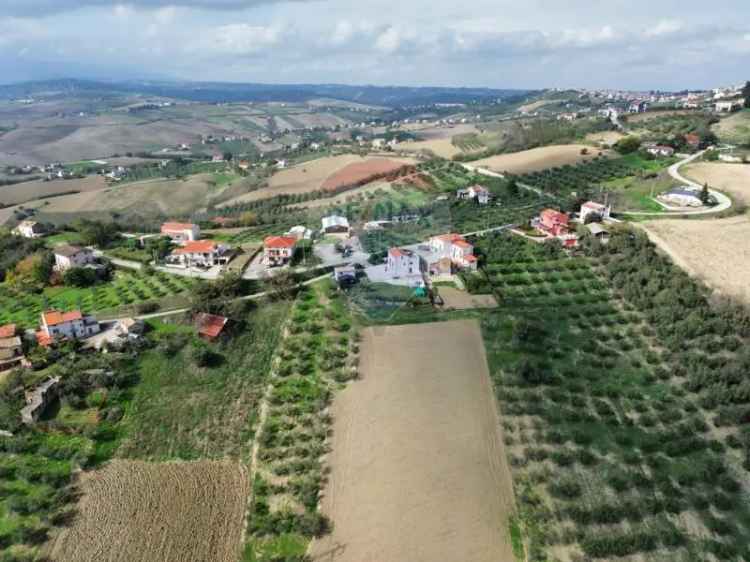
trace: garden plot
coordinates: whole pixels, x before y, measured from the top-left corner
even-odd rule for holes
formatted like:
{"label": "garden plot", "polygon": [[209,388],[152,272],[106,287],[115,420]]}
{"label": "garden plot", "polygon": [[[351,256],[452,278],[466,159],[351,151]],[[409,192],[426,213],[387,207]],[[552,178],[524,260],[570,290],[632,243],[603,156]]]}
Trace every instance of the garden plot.
{"label": "garden plot", "polygon": [[443,309],[461,310],[474,309],[493,308],[497,307],[497,302],[494,296],[490,295],[476,295],[450,287],[438,287],[439,293],[444,302]]}
{"label": "garden plot", "polygon": [[333,470],[323,498],[323,511],[333,519],[334,527],[331,535],[313,543],[310,550],[314,559],[358,562],[369,560],[447,561],[469,560],[473,562],[514,560],[507,528],[513,506],[512,489],[478,324],[470,321],[373,328],[364,331],[361,366],[362,379],[340,393],[333,406],[334,432],[330,462]]}
{"label": "garden plot", "polygon": [[198,561],[235,562],[240,554],[246,499],[250,489],[248,474],[241,464],[228,461],[216,462],[204,461],[192,463],[148,463],[137,461],[114,461],[105,468],[82,476],[82,499],[78,505],[79,516],[52,541],[49,550],[50,558],[60,562],[130,562],[135,560],[169,562]]}

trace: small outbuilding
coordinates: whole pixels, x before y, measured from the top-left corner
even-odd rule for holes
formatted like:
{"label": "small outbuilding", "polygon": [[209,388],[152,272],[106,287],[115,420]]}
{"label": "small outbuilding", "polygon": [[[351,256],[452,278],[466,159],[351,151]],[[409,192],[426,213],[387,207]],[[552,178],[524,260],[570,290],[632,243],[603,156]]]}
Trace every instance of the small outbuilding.
{"label": "small outbuilding", "polygon": [[195,318],[195,324],[199,337],[209,341],[212,341],[219,337],[223,331],[228,321],[227,317],[205,313],[198,313]]}

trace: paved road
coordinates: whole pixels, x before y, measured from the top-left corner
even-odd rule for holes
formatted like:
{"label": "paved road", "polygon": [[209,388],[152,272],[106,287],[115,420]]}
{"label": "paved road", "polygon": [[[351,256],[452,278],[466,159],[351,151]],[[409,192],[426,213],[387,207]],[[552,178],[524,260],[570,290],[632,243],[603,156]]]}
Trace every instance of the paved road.
{"label": "paved road", "polygon": [[[642,216],[658,216],[662,217],[670,214],[678,216],[689,215],[703,215],[719,213],[730,209],[732,205],[732,200],[724,194],[715,190],[709,188],[709,194],[717,201],[717,205],[712,207],[690,210],[676,210],[665,206],[666,212],[628,212],[623,214]],[[703,150],[670,166],[668,172],[672,178],[681,183],[695,188],[702,189],[701,185],[683,176],[680,172],[681,167],[692,162],[702,156],[705,150]]]}

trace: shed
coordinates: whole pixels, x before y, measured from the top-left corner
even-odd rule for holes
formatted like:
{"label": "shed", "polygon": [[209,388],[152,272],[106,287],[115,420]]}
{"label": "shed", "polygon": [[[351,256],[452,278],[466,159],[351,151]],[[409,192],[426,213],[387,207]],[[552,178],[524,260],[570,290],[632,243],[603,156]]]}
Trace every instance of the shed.
{"label": "shed", "polygon": [[205,313],[198,313],[195,318],[195,322],[196,328],[200,337],[209,340],[213,340],[219,337],[228,321],[227,317]]}

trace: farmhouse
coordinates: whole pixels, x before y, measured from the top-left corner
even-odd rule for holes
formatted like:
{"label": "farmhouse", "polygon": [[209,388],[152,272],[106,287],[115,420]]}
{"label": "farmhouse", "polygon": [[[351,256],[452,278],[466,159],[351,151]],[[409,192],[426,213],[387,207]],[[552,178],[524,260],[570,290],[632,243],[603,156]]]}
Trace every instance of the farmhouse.
{"label": "farmhouse", "polygon": [[628,113],[642,113],[647,111],[648,107],[648,103],[643,100],[638,100],[631,103],[628,109]]}
{"label": "farmhouse", "polygon": [[195,318],[195,324],[199,337],[211,341],[219,337],[224,329],[228,321],[226,317],[205,313],[198,313]]}
{"label": "farmhouse", "polygon": [[483,205],[488,204],[491,198],[491,193],[486,187],[479,185],[473,185],[467,188],[458,189],[455,196],[459,199],[471,200],[476,199],[478,203]]}
{"label": "farmhouse", "polygon": [[609,231],[599,223],[591,223],[585,226],[592,236],[601,242],[601,243],[606,244],[609,240]]}
{"label": "farmhouse", "polygon": [[188,241],[181,247],[174,250],[167,258],[167,264],[189,268],[190,267],[200,267],[207,268],[228,263],[230,258],[226,247],[209,240]]}
{"label": "farmhouse", "polygon": [[673,156],[675,151],[672,147],[663,145],[657,145],[646,148],[647,152],[655,156],[669,157]]}
{"label": "farmhouse", "polygon": [[26,405],[21,411],[22,422],[27,425],[33,425],[41,416],[47,407],[57,396],[57,391],[60,380],[60,377],[55,377],[48,380],[36,388],[32,391],[26,393]]}
{"label": "farmhouse", "polygon": [[312,230],[302,225],[298,225],[293,227],[287,232],[285,236],[292,237],[296,239],[296,240],[311,239],[313,235]]}
{"label": "farmhouse", "polygon": [[54,248],[55,265],[54,269],[58,271],[63,272],[71,268],[78,267],[83,267],[89,264],[95,263],[95,257],[91,249],[68,245],[64,245]]}
{"label": "farmhouse", "polygon": [[27,366],[29,365],[23,353],[21,337],[17,336],[16,324],[9,324],[0,327],[0,373],[20,366]]}
{"label": "farmhouse", "polygon": [[477,260],[473,253],[474,247],[460,235],[451,233],[432,237],[429,241],[430,250],[440,258],[436,261],[429,264],[430,270],[433,271],[433,263],[439,271],[442,268],[440,261],[446,259],[450,261],[451,266],[460,269],[465,269],[476,270],[477,264]]}
{"label": "farmhouse", "polygon": [[684,139],[686,144],[693,148],[699,148],[701,140],[700,136],[694,133],[689,133],[684,135]]}
{"label": "farmhouse", "polygon": [[44,235],[45,230],[41,223],[30,220],[24,220],[11,232],[15,235],[33,239],[38,238]]}
{"label": "farmhouse", "polygon": [[200,228],[194,224],[188,223],[166,222],[161,227],[161,234],[170,238],[174,243],[182,244],[189,241],[196,241],[200,236]]}
{"label": "farmhouse", "polygon": [[397,278],[418,276],[421,277],[424,269],[423,262],[419,255],[410,250],[393,247],[389,249],[385,270],[391,278]]}
{"label": "farmhouse", "polygon": [[287,264],[293,257],[295,245],[298,239],[294,237],[286,236],[271,236],[264,239],[263,256],[263,263],[268,266],[281,266]]}
{"label": "farmhouse", "polygon": [[703,206],[703,202],[701,199],[700,189],[688,186],[685,186],[672,189],[659,195],[658,199],[668,204],[675,205],[681,207],[698,207]]}
{"label": "farmhouse", "polygon": [[544,209],[537,218],[532,221],[532,226],[552,236],[566,235],[569,231],[569,216],[565,213],[552,209]]}
{"label": "farmhouse", "polygon": [[322,229],[325,234],[335,234],[342,233],[348,235],[350,231],[349,223],[347,218],[339,215],[333,215],[322,218]]}
{"label": "farmhouse", "polygon": [[734,99],[732,100],[724,100],[716,102],[715,107],[716,112],[732,112],[741,109],[744,105],[745,99]]}
{"label": "farmhouse", "polygon": [[589,218],[592,220],[605,220],[610,218],[611,207],[593,201],[589,201],[582,204],[579,215],[581,222],[585,224]]}

